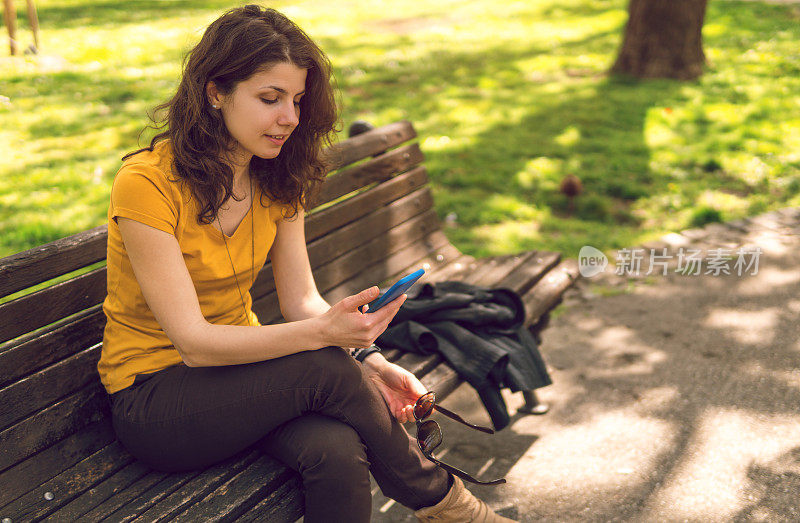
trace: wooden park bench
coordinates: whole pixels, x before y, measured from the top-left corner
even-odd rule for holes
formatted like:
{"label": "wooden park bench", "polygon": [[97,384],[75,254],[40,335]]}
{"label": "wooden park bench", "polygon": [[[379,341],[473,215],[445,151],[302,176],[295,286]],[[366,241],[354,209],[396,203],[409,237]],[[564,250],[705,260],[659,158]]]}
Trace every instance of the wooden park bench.
{"label": "wooden park bench", "polygon": [[[121,446],[112,429],[108,399],[97,372],[105,318],[101,307],[106,295],[106,269],[104,263],[75,277],[69,273],[106,260],[107,224],[0,260],[0,297],[18,294],[0,306],[0,521],[76,520],[147,521],[174,519],[185,521],[294,521],[302,515],[303,499],[299,474],[252,447],[210,468],[184,473],[161,473],[140,463]],[[528,324],[536,337],[547,322],[548,315],[579,274],[574,260],[561,261],[559,253],[534,251],[483,259],[463,255],[447,240],[435,212],[421,150],[412,140],[417,135],[409,122],[397,122],[347,139],[327,151],[333,166],[313,211],[307,216],[306,231],[309,255],[318,287],[330,304],[377,283],[382,289],[399,277],[423,266],[428,269],[424,281],[460,280],[479,285],[509,287],[524,296]],[[385,350],[387,358],[414,372],[428,388],[443,398],[461,383],[461,378],[437,355],[429,357]],[[282,321],[270,263],[265,264],[252,290],[255,311],[263,325]],[[63,281],[26,294],[22,291],[59,276]],[[534,393],[526,396],[535,403]]]}

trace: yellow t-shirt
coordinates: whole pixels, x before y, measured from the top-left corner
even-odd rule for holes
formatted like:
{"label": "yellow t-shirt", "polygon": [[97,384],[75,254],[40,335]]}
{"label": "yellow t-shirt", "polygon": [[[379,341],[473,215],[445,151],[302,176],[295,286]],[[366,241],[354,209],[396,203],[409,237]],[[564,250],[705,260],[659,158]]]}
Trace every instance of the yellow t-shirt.
{"label": "yellow t-shirt", "polygon": [[241,290],[245,297],[246,317],[222,234],[212,223],[200,225],[196,219],[200,209],[187,183],[169,181],[179,179],[172,169],[172,150],[168,139],[156,143],[153,151],[143,151],[127,159],[120,168],[113,183],[108,214],[107,273],[107,296],[102,306],[106,318],[101,355],[97,368],[103,385],[110,394],[132,385],[136,374],[155,372],[181,362],[182,358],[156,320],[144,298],[131,266],[116,220],[117,216],[129,218],[172,234],[176,237],[197,293],[201,310],[206,320],[215,324],[240,325],[261,325],[252,309],[251,285],[251,218],[255,233],[255,276],[265,263],[276,234],[276,222],[285,216],[289,206],[264,198],[265,207],[260,204],[261,193],[256,185],[252,208],[231,236],[225,236]]}

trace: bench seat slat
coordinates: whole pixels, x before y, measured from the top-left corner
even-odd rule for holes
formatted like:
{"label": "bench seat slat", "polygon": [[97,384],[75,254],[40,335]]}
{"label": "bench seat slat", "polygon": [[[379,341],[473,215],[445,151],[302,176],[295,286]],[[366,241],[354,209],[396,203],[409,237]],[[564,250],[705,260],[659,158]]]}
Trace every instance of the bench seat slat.
{"label": "bench seat slat", "polygon": [[[112,511],[107,510],[104,516],[99,516],[101,512],[96,509],[111,499],[122,495],[130,490],[131,494],[136,492],[134,485],[145,477],[150,476],[153,483],[157,480],[152,474],[150,468],[136,460],[121,448],[122,453],[130,458],[130,462],[91,488],[84,491],[74,499],[59,509],[54,515],[57,519],[67,521],[76,521],[89,512],[95,512],[91,518],[85,518],[86,521],[97,521]],[[120,443],[116,440],[112,445]]]}
{"label": "bench seat slat", "polygon": [[537,319],[552,308],[560,297],[579,277],[579,271],[577,263],[574,259],[569,259],[562,262],[552,270],[548,271],[542,280],[529,292],[523,296],[523,300],[526,306],[528,313],[533,319]]}
{"label": "bench seat slat", "polygon": [[[192,505],[178,515],[174,521],[179,522],[184,521],[189,522],[202,521],[206,522],[221,521],[232,521],[247,510],[253,507],[281,484],[285,483],[296,473],[268,454],[263,453],[255,461],[210,493],[198,503]],[[152,510],[144,515],[152,522],[153,517]],[[170,500],[165,500],[164,504]]]}
{"label": "bench seat slat", "polygon": [[551,252],[537,252],[517,269],[509,274],[498,282],[497,286],[515,289],[521,295],[525,294],[534,284],[540,280],[543,275],[557,265],[560,260],[560,254]]}
{"label": "bench seat slat", "polygon": [[190,505],[203,497],[234,475],[248,466],[260,456],[260,452],[252,448],[248,448],[202,471],[196,470],[166,474],[162,479],[145,490],[141,494],[115,510],[109,518],[114,521],[154,521],[161,515],[176,515]]}
{"label": "bench seat slat", "polygon": [[[0,513],[1,518],[6,505],[84,459],[87,456],[112,443],[116,438],[110,423],[107,419],[92,423],[75,433],[38,453],[34,456],[0,473],[0,484],[4,486],[0,491]],[[37,496],[42,496],[45,492],[39,492]]]}
{"label": "bench seat slat", "polygon": [[[124,478],[125,470],[135,467],[147,470],[145,474],[135,479],[124,487],[122,478],[118,481],[113,477],[108,480],[109,486],[101,485],[95,488],[112,491],[114,495],[96,500],[90,492],[84,493],[93,506],[89,511],[82,514],[84,521],[99,521],[108,517],[122,507],[131,502],[164,480],[170,474],[151,469],[136,460],[117,474]],[[80,502],[82,498],[78,498],[74,502]],[[130,473],[131,476],[135,475],[135,471]]]}
{"label": "bench seat slat", "polygon": [[237,519],[236,523],[268,522],[273,523],[283,522],[292,523],[296,521],[302,516],[304,508],[304,497],[302,489],[302,481],[299,474],[294,474],[288,482],[282,484],[250,510]]}
{"label": "bench seat slat", "polygon": [[101,511],[107,512],[110,502],[111,508],[116,507],[107,518],[111,521],[131,521],[156,503],[196,477],[201,475],[204,471],[190,471],[181,473],[152,473],[133,484],[133,489],[137,494],[133,496],[124,496],[121,504],[114,499],[109,500],[83,517],[88,518],[90,514]]}
{"label": "bench seat slat", "polygon": [[[98,450],[70,468],[32,490],[14,501],[8,509],[19,517],[23,515],[26,519],[38,520],[48,516],[74,499],[80,494],[133,461],[133,457],[124,450],[117,440]],[[44,498],[44,492],[51,492],[54,496],[51,501]]]}

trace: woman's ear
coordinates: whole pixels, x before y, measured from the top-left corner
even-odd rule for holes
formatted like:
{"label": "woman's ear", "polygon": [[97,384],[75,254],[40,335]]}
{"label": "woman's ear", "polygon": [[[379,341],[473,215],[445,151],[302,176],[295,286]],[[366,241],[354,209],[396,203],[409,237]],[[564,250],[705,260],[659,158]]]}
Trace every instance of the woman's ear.
{"label": "woman's ear", "polygon": [[206,85],[206,92],[208,101],[213,108],[220,108],[222,100],[216,86],[213,81],[209,81]]}

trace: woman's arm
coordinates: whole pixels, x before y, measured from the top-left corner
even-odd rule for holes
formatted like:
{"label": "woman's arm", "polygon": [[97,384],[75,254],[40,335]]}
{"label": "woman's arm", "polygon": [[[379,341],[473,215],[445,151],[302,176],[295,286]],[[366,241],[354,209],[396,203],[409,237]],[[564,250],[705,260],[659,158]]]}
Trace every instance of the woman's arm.
{"label": "woman's arm", "polygon": [[[291,220],[282,219],[278,222],[276,238],[270,253],[278,297],[283,317],[288,322],[300,321],[319,316],[327,312],[331,306],[321,296],[315,283],[310,265],[305,237],[304,224],[305,215],[303,209],[299,206],[297,215]],[[372,353],[363,361],[371,366],[377,366],[387,361],[380,353]]]}
{"label": "woman's arm", "polygon": [[297,215],[290,220],[282,219],[277,222],[277,232],[270,254],[277,294],[282,315],[287,322],[298,321],[321,315],[329,310],[330,306],[320,295],[313,277],[306,244],[304,227],[305,217],[303,208],[299,206]]}
{"label": "woman's arm", "polygon": [[128,218],[117,217],[118,222],[127,254],[145,299],[156,320],[173,343],[186,364],[190,366],[229,365],[253,362],[282,356],[306,350],[314,350],[330,345],[325,340],[325,330],[318,317],[310,317],[302,321],[260,327],[217,325],[209,323],[202,314],[196,292],[176,239],[173,235]]}
{"label": "woman's arm", "polygon": [[377,286],[341,300],[322,315],[277,325],[255,326],[212,325],[203,317],[195,289],[176,238],[171,234],[131,219],[117,217],[124,244],[143,295],[156,320],[180,354],[184,362],[190,366],[219,366],[257,362],[308,350],[316,350],[327,346],[366,347],[375,340],[384,330],[402,304],[402,299],[371,315],[362,314],[357,308],[377,298]]}

